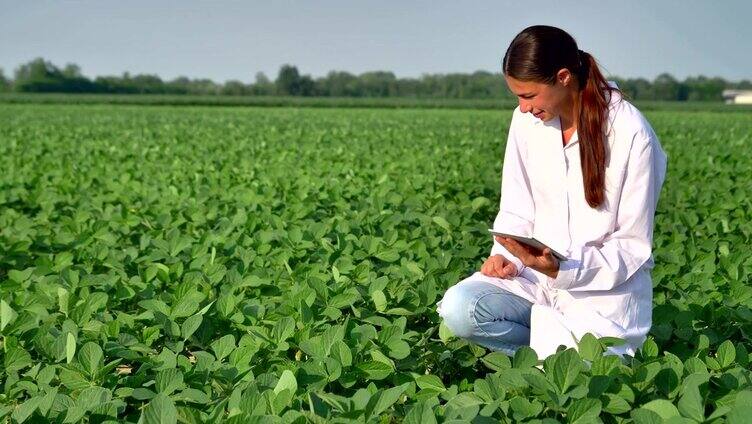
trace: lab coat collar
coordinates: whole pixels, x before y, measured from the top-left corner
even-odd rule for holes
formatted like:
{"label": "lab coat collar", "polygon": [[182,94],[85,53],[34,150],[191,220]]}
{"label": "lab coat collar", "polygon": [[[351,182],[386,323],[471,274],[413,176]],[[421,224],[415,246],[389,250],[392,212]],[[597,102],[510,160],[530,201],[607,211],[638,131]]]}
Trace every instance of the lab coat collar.
{"label": "lab coat collar", "polygon": [[[551,138],[551,143],[555,143],[554,146],[562,147],[562,133],[560,117],[559,116],[549,121],[545,122],[541,120],[537,120],[536,125],[542,125],[545,129],[547,136]],[[567,149],[574,145],[578,143],[579,139],[577,130],[576,129],[566,146],[563,146],[563,149]]]}

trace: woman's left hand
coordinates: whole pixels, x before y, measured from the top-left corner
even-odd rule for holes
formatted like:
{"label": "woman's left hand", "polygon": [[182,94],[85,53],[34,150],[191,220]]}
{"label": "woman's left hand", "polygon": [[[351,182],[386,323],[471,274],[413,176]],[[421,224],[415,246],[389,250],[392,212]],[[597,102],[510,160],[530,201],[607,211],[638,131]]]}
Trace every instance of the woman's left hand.
{"label": "woman's left hand", "polygon": [[523,265],[540,272],[552,278],[557,278],[559,267],[559,261],[552,254],[549,248],[542,249],[542,251],[520,243],[512,239],[499,236],[495,236],[495,239],[513,255],[520,259]]}

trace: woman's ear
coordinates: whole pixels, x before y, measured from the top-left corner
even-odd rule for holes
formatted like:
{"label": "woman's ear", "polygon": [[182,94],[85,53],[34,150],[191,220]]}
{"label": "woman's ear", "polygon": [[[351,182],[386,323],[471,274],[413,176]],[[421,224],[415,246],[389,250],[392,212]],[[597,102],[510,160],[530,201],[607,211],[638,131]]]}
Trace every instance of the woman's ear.
{"label": "woman's ear", "polygon": [[561,68],[557,73],[557,81],[566,87],[567,86],[572,82],[572,73],[566,68]]}

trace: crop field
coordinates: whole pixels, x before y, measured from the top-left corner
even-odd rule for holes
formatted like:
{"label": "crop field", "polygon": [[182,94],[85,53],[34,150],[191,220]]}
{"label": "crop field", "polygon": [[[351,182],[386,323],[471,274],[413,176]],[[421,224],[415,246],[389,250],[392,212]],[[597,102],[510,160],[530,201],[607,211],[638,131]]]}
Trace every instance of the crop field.
{"label": "crop field", "polygon": [[511,110],[352,109],[3,104],[0,110],[0,418],[5,422],[140,422],[144,423],[403,422],[735,423],[752,422],[752,285],[752,112],[646,111],[669,157],[668,171],[656,218],[653,328],[643,349],[625,361],[600,353],[614,340],[585,337],[579,346],[542,359],[524,347],[512,358],[454,338],[441,326],[434,304],[448,287],[479,268],[491,249],[487,230],[497,212],[503,151]]}

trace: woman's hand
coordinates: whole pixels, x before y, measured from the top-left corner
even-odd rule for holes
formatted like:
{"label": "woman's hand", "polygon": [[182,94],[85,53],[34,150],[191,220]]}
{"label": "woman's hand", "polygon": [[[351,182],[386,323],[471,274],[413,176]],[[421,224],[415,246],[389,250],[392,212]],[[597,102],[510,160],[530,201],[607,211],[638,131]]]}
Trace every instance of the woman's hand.
{"label": "woman's hand", "polygon": [[517,275],[517,266],[502,255],[493,255],[488,258],[481,267],[481,273],[487,276],[506,279]]}
{"label": "woman's hand", "polygon": [[545,274],[551,278],[555,278],[558,276],[559,262],[551,253],[550,249],[546,248],[541,251],[518,242],[512,239],[499,236],[495,236],[495,239],[513,255],[520,259],[523,265]]}

